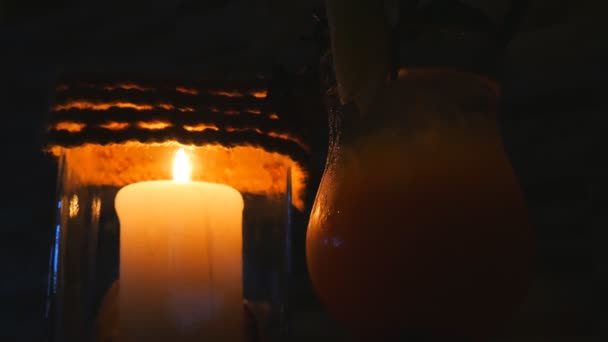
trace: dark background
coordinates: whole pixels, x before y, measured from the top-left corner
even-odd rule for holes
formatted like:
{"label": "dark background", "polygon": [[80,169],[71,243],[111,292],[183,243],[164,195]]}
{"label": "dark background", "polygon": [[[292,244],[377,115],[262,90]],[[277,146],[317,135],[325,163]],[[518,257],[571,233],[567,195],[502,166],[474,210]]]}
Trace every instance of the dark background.
{"label": "dark background", "polygon": [[[268,70],[277,63],[294,72],[318,62],[318,45],[310,37],[316,29],[310,13],[323,5],[321,0],[228,0],[224,1],[162,0],[147,1],[1,0],[0,5],[0,77],[2,169],[3,181],[0,209],[0,341],[36,341],[43,335],[43,312],[54,203],[56,163],[41,152],[45,120],[55,77],[63,71],[76,70],[176,71],[198,73]],[[513,38],[502,53],[500,81],[505,93],[505,103],[501,116],[501,125],[507,150],[524,189],[537,228],[539,259],[537,276],[530,297],[512,328],[512,341],[608,341],[608,213],[606,209],[608,189],[607,136],[608,25],[605,16],[608,8],[604,1],[573,1],[537,0],[530,2]],[[510,1],[465,0],[497,23],[502,22],[510,6]]]}

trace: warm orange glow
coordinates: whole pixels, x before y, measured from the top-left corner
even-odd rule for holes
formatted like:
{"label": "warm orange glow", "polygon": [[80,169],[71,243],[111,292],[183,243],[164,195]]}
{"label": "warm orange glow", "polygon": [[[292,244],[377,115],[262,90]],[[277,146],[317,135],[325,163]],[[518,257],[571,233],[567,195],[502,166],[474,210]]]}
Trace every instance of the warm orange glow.
{"label": "warm orange glow", "polygon": [[140,105],[134,103],[124,102],[120,102],[98,103],[87,101],[73,101],[68,103],[54,106],[53,111],[67,110],[74,109],[78,109],[85,110],[83,109],[100,110],[107,110],[113,107],[122,108],[129,108],[139,110],[152,110],[154,107],[148,104]]}
{"label": "warm orange glow", "polygon": [[99,125],[99,127],[110,130],[123,130],[129,127],[130,125],[130,123],[126,122],[117,122],[114,121]]}
{"label": "warm orange glow", "polygon": [[279,118],[279,116],[275,113],[271,113],[270,115],[269,113],[269,118],[274,120],[278,120]]}
{"label": "warm orange glow", "polygon": [[126,83],[124,84],[118,84],[106,86],[103,87],[104,91],[105,90],[111,91],[116,89],[133,90],[146,91],[150,91],[154,89],[150,88],[143,87],[139,85],[131,83]]}
{"label": "warm orange glow", "polygon": [[212,130],[217,131],[219,130],[217,126],[213,125],[202,124],[199,124],[195,125],[184,125],[183,128],[188,131],[194,132],[198,132],[203,131],[208,129]]}
{"label": "warm orange glow", "polygon": [[168,122],[157,121],[145,122],[141,121],[137,123],[137,127],[142,128],[140,129],[155,130],[161,130],[172,126],[172,124]]}
{"label": "warm orange glow", "polygon": [[209,107],[208,110],[212,112],[215,112],[216,113],[220,111],[221,110],[217,107],[211,106],[213,107]]}
{"label": "warm orange glow", "polygon": [[261,114],[261,110],[257,109],[246,109],[245,112],[252,114],[259,115]]}
{"label": "warm orange glow", "polygon": [[66,131],[74,133],[82,131],[86,126],[87,125],[83,123],[71,122],[59,122],[52,127],[52,129],[59,131]]}
{"label": "warm orange glow", "polygon": [[159,104],[156,106],[166,110],[171,110],[175,109],[175,106],[174,106],[170,104]]}
{"label": "warm orange glow", "polygon": [[176,108],[181,112],[193,112],[195,111],[194,108],[188,107],[178,107],[180,108]]}
{"label": "warm orange glow", "polygon": [[199,93],[200,92],[196,89],[183,87],[177,87],[176,90],[178,92],[193,95],[198,95]]}
{"label": "warm orange glow", "polygon": [[255,132],[259,134],[263,134],[263,131],[257,128],[242,128],[226,127],[226,132]]}
{"label": "warm orange glow", "polygon": [[225,109],[224,114],[229,115],[238,115],[240,112],[236,110],[226,110]]}
{"label": "warm orange glow", "polygon": [[268,92],[264,89],[259,89],[261,90],[256,90],[250,91],[246,94],[243,93],[238,91],[216,90],[209,90],[208,93],[212,95],[228,97],[243,97],[247,95],[257,98],[266,98]]}
{"label": "warm orange glow", "polygon": [[108,145],[90,144],[68,148],[57,146],[52,147],[48,150],[56,156],[65,155],[68,175],[70,179],[65,186],[77,188],[82,185],[104,185],[120,187],[137,182],[153,180],[172,179],[171,167],[176,150],[181,147],[187,151],[192,167],[192,179],[230,185],[242,193],[267,194],[284,194],[288,167],[292,168],[293,196],[293,204],[300,209],[304,209],[304,197],[307,173],[288,156],[249,146],[242,146],[230,148],[220,145],[184,146],[176,142],[156,143],[147,144],[131,141],[125,143]]}
{"label": "warm orange glow", "polygon": [[245,96],[241,93],[237,91],[233,91],[217,90],[211,90],[210,89],[209,94],[218,96],[231,97],[242,97]]}
{"label": "warm orange glow", "polygon": [[173,180],[179,182],[189,182],[191,178],[191,166],[188,157],[185,152],[183,148],[179,148],[176,153],[175,158],[173,164]]}
{"label": "warm orange glow", "polygon": [[267,90],[263,89],[265,90],[257,90],[250,92],[250,95],[256,98],[266,98],[267,96]]}

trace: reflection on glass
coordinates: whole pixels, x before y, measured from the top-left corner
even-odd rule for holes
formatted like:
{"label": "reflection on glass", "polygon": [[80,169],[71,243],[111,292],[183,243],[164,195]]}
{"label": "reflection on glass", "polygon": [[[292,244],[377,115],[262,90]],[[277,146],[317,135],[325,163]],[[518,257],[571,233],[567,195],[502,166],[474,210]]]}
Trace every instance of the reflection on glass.
{"label": "reflection on glass", "polygon": [[101,210],[101,199],[98,197],[94,197],[92,201],[91,210],[92,208],[92,223],[96,224],[99,220],[99,218]]}
{"label": "reflection on glass", "polygon": [[62,225],[58,224],[56,226],[54,240],[54,244],[52,248],[52,261],[53,265],[52,282],[52,293],[56,293],[57,283],[58,260],[59,247],[60,243],[61,226]]}
{"label": "reflection on glass", "polygon": [[80,208],[79,207],[79,200],[77,195],[73,195],[69,203],[69,217],[72,218],[76,217],[78,214]]}

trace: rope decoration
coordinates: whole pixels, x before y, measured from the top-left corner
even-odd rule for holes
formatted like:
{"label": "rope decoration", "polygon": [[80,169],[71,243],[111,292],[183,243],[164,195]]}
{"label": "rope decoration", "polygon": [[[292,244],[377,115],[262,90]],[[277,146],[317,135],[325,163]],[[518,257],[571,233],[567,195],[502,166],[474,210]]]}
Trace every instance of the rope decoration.
{"label": "rope decoration", "polygon": [[159,79],[131,76],[115,77],[111,75],[79,75],[75,74],[63,78],[56,87],[55,100],[51,108],[52,115],[48,126],[47,141],[50,146],[73,147],[89,143],[106,144],[134,141],[145,143],[172,141],[195,145],[218,144],[228,147],[237,146],[249,146],[260,147],[268,151],[289,155],[295,161],[303,165],[308,161],[307,129],[297,120],[291,120],[285,109],[290,106],[280,103],[280,96],[276,96],[269,79],[239,80],[208,80],[200,81]]}

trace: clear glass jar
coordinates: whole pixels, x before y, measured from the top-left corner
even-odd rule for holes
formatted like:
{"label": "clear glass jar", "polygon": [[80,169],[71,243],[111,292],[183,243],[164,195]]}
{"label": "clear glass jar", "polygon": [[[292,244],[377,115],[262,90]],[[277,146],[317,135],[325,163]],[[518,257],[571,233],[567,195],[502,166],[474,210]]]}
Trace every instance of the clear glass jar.
{"label": "clear glass jar", "polygon": [[[302,161],[307,152],[302,143],[291,136],[277,113],[268,110],[267,92],[214,90],[202,95],[196,89],[175,87],[152,93],[151,86],[129,83],[110,83],[97,80],[91,83],[73,81],[59,87],[51,125],[49,151],[59,159],[55,239],[51,255],[48,313],[52,341],[278,341],[285,332],[285,312],[290,255],[291,210],[301,210],[304,202],[306,172]],[[214,124],[191,122],[199,111],[213,118],[216,111],[200,101],[217,101],[231,121]],[[238,99],[261,108],[229,112]],[[189,179],[183,179],[184,160],[176,157],[181,149],[186,160]],[[123,122],[98,120],[105,115],[110,118],[125,117]],[[158,121],[159,110],[167,121]],[[239,116],[250,126],[239,125]],[[163,98],[177,101],[165,104]]]}

